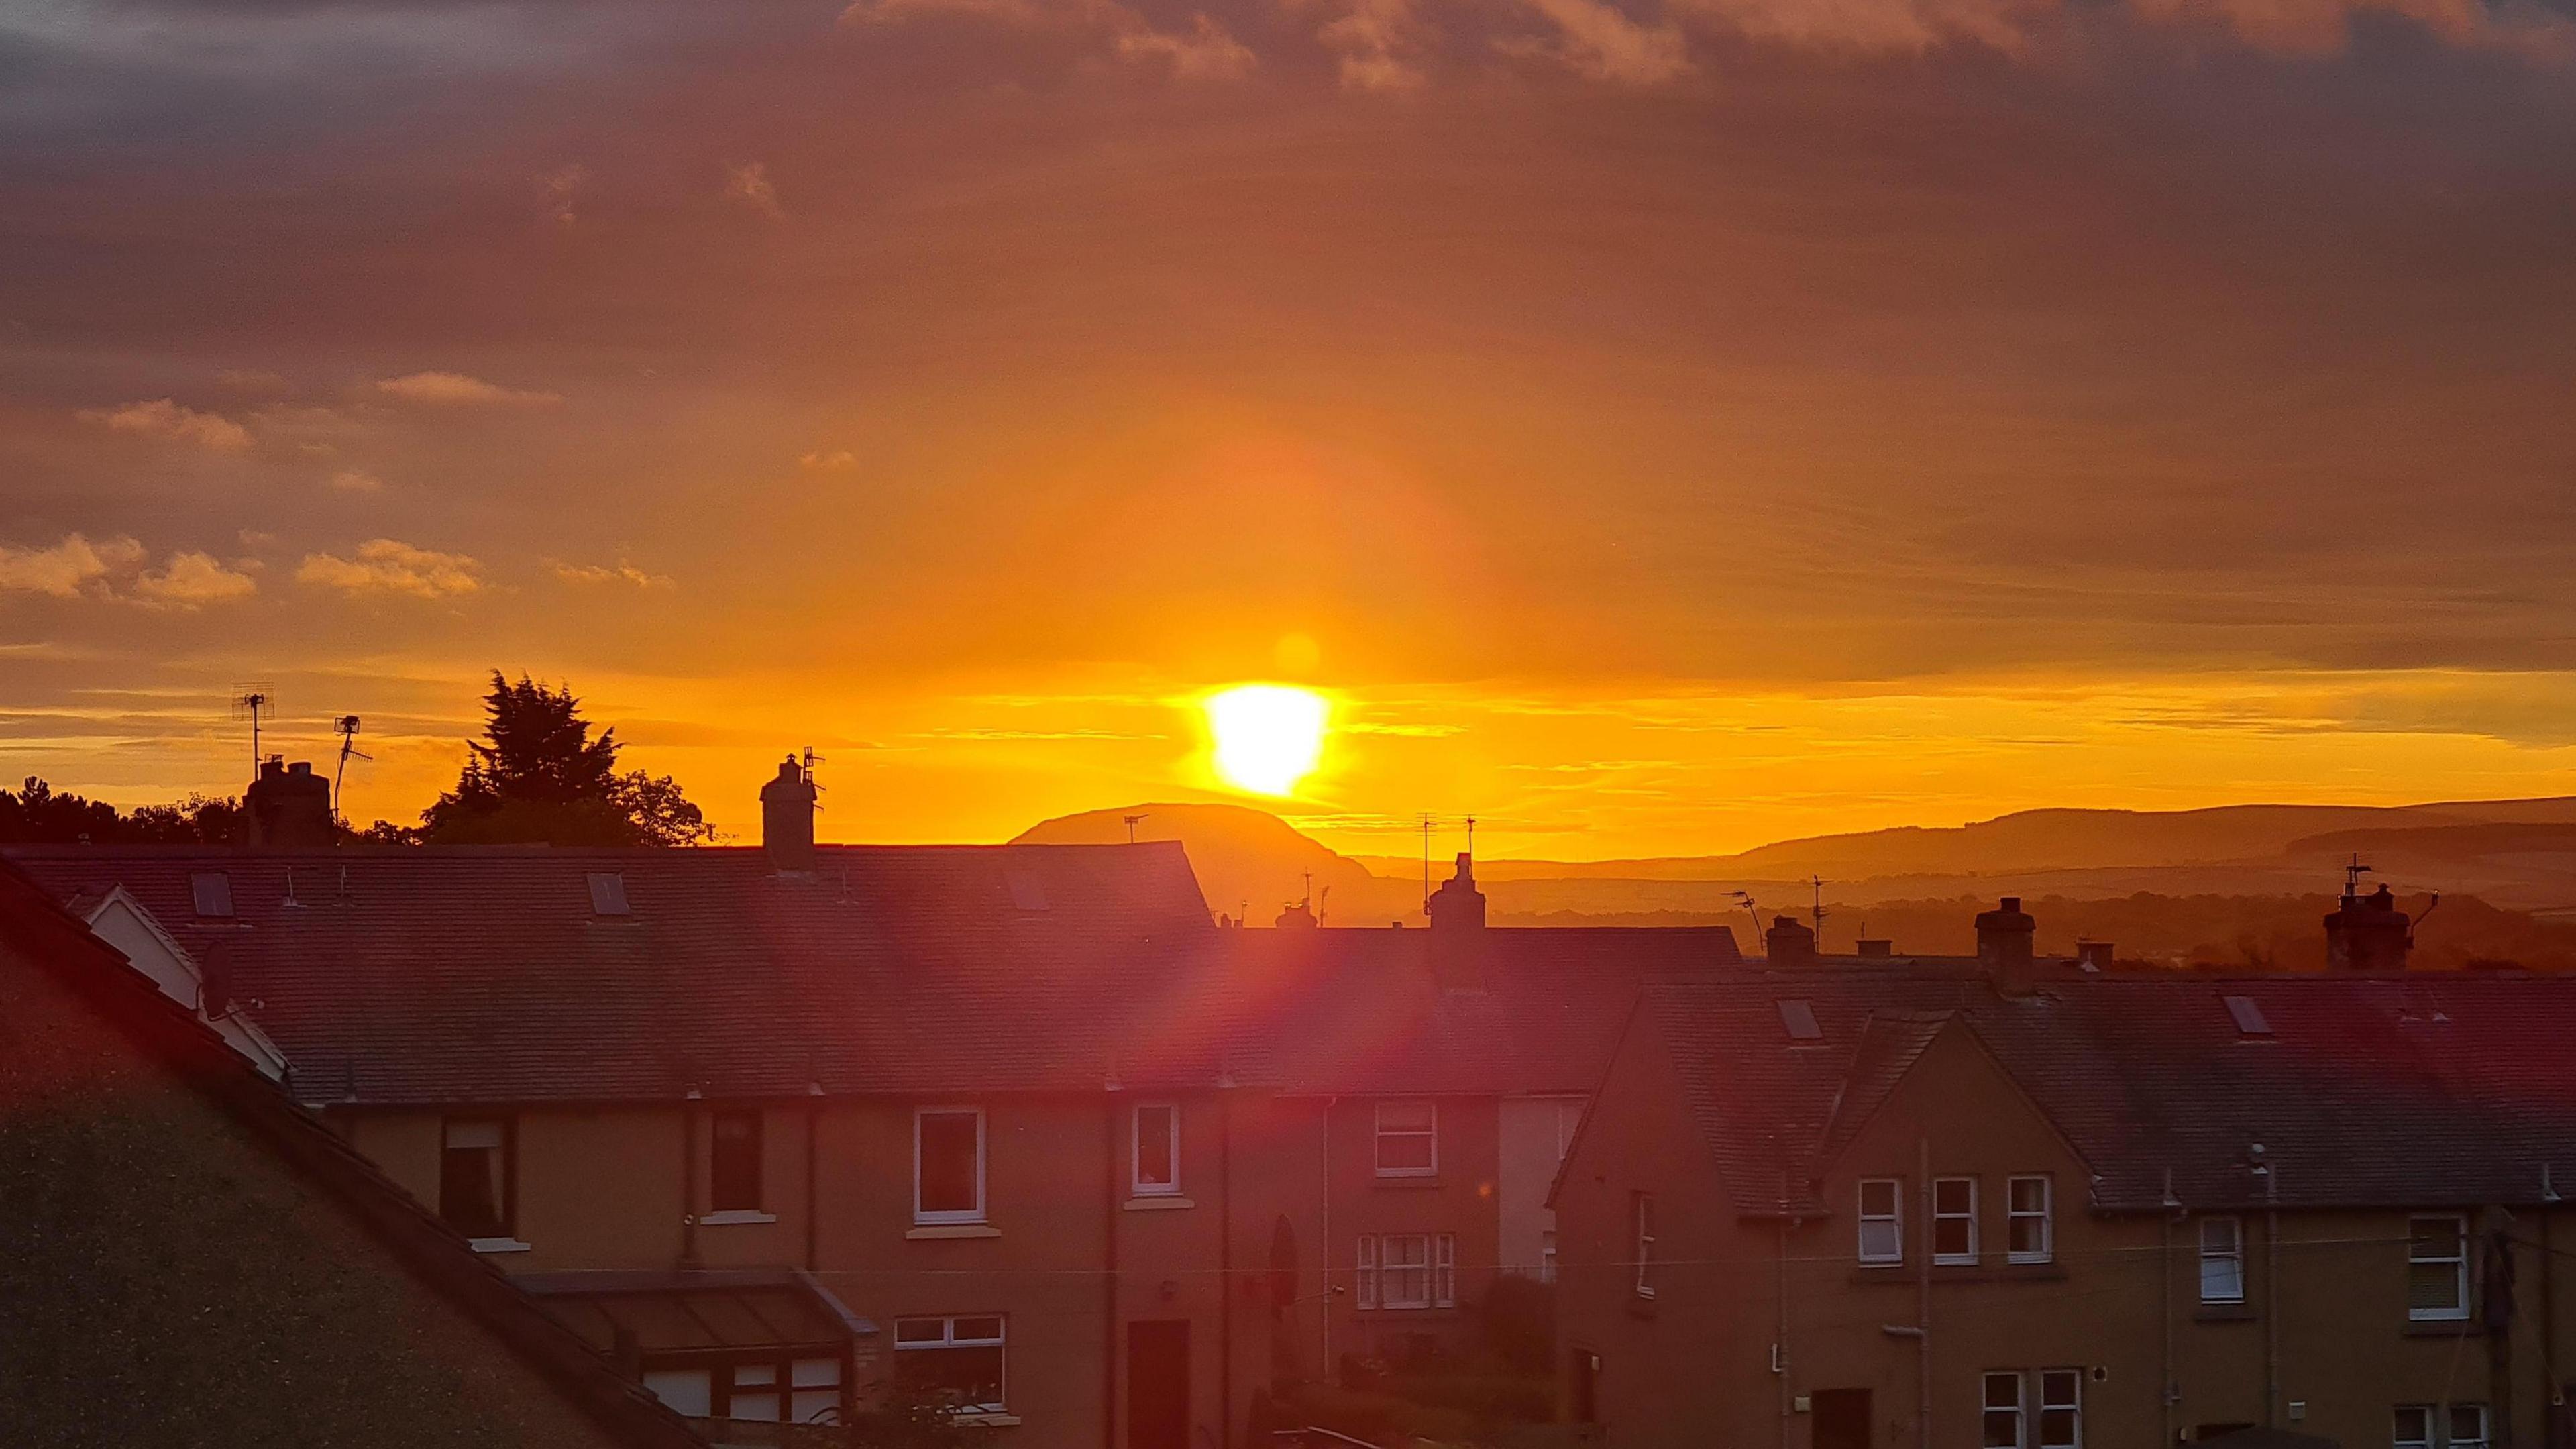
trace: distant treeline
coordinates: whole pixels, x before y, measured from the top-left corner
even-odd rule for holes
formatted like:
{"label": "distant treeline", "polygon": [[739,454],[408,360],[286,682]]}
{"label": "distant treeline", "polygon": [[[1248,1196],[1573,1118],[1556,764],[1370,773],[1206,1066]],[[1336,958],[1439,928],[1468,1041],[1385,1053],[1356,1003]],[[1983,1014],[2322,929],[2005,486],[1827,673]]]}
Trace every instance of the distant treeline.
{"label": "distant treeline", "polygon": [[[2143,892],[2119,898],[2079,899],[2057,896],[2025,899],[2024,906],[2038,921],[2037,946],[2047,954],[2071,954],[2078,939],[2111,942],[2118,961],[2141,966],[2194,969],[2324,970],[2326,951],[2323,917],[2337,904],[2332,895],[2171,895]],[[2404,896],[2399,906],[2420,920],[2414,967],[2441,971],[2516,966],[2537,970],[2576,970],[2576,927],[2493,906],[2473,896],[2447,896],[2427,919],[2424,896]],[[1991,898],[1964,895],[1956,898],[1883,901],[1860,907],[1827,906],[1823,948],[1830,953],[1850,953],[1859,935],[1892,940],[1897,953],[1965,955],[1975,952],[1974,915],[1995,905]],[[1526,926],[1617,925],[1642,926],[1729,925],[1749,955],[1761,951],[1746,912],[1665,911],[1594,914],[1563,912],[1495,915],[1495,924]]]}
{"label": "distant treeline", "polygon": [[240,839],[246,823],[238,798],[215,798],[192,794],[175,803],[141,806],[123,813],[110,803],[52,790],[43,779],[30,776],[17,791],[0,791],[0,843],[111,844],[228,844]]}

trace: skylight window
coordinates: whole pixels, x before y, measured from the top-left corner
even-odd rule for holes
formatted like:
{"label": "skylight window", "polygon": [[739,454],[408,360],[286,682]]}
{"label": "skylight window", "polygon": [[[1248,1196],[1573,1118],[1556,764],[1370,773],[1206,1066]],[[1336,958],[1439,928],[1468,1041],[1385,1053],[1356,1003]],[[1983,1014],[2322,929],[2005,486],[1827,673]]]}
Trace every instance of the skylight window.
{"label": "skylight window", "polygon": [[2222,999],[2241,1035],[2249,1037],[2267,1037],[2272,1035],[2272,1029],[2257,1003],[2252,998],[2241,995],[2228,995]]}
{"label": "skylight window", "polygon": [[1794,1041],[1820,1041],[1822,1033],[1809,1001],[1801,999],[1779,1000],[1777,1007],[1782,1024],[1790,1039]]}
{"label": "skylight window", "polygon": [[201,917],[230,918],[236,914],[228,875],[223,872],[198,872],[191,875],[193,903],[196,914]]}
{"label": "skylight window", "polygon": [[1023,871],[1007,872],[1007,882],[1014,905],[1022,911],[1043,911],[1049,909],[1049,901],[1043,882],[1034,874]]}
{"label": "skylight window", "polygon": [[588,875],[588,885],[594,914],[601,916],[630,916],[631,910],[621,872],[595,872]]}

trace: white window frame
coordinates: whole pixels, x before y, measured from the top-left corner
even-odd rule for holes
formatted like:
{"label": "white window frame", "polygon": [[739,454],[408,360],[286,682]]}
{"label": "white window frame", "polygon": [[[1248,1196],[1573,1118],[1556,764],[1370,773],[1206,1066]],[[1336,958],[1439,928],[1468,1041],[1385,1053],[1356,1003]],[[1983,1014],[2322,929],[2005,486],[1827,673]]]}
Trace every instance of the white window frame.
{"label": "white window frame", "polygon": [[[914,1222],[921,1225],[978,1224],[987,1222],[989,1202],[987,1188],[988,1136],[986,1114],[980,1106],[918,1106],[914,1112],[913,1152]],[[924,1119],[931,1115],[964,1115],[971,1114],[975,1123],[975,1202],[971,1209],[925,1209],[922,1204],[922,1128]]]}
{"label": "white window frame", "polygon": [[[2247,1301],[2245,1247],[2243,1219],[2233,1214],[2204,1215],[2198,1219],[2197,1233],[2199,1272],[2199,1302],[2206,1305],[2238,1305]],[[2214,1264],[2225,1264],[2233,1283],[2233,1292],[2212,1293],[2211,1271]],[[2222,1250],[2213,1252],[2211,1229],[2224,1224],[2227,1241]]]}
{"label": "white window frame", "polygon": [[[2409,1302],[2407,1315],[2411,1321],[2461,1321],[2470,1317],[2469,1261],[2471,1246],[2467,1216],[2461,1213],[2412,1214],[2408,1220],[2408,1286],[2410,1300],[2415,1267],[2421,1265],[2452,1264],[2455,1307],[2418,1307]],[[2424,1222],[2445,1222],[2455,1225],[2458,1231],[2458,1252],[2456,1257],[2419,1257],[2414,1239],[2416,1225]]]}
{"label": "white window frame", "polygon": [[[1377,1253],[1379,1281],[1378,1306],[1385,1311],[1427,1310],[1433,1306],[1435,1294],[1432,1235],[1416,1233],[1379,1234]],[[1420,1295],[1398,1296],[1402,1275],[1420,1273]],[[1404,1261],[1398,1261],[1397,1252],[1401,1246]]]}
{"label": "white window frame", "polygon": [[[2043,1174],[2021,1174],[2007,1179],[2007,1262],[2014,1264],[2044,1264],[2053,1261],[2053,1178]],[[2025,1223],[2036,1223],[2036,1249],[2018,1249],[2014,1247],[2014,1228]],[[2019,1189],[2027,1184],[2036,1184],[2039,1197],[2036,1210],[2023,1209],[2018,1202]]]}
{"label": "white window frame", "polygon": [[[2479,1402],[2457,1402],[2445,1406],[2442,1416],[2446,1449],[2492,1449],[2492,1419],[2487,1405]],[[2475,1415],[2476,1428],[2473,1435],[2463,1436],[2458,1431],[2458,1418],[2464,1413]]]}
{"label": "white window frame", "polygon": [[1655,1196],[1648,1191],[1632,1192],[1632,1222],[1635,1272],[1633,1288],[1637,1298],[1651,1300],[1657,1295],[1652,1273],[1656,1240],[1654,1216]]}
{"label": "white window frame", "polygon": [[1558,1236],[1556,1228],[1542,1230],[1539,1270],[1539,1282],[1551,1284],[1557,1281],[1558,1255]]}
{"label": "white window frame", "polygon": [[[2399,1404],[2392,1408],[2392,1449],[2437,1449],[2441,1411],[2439,1406],[2428,1404]],[[2421,1433],[2410,1433],[2406,1422],[2409,1416],[2420,1416]]]}
{"label": "white window frame", "polygon": [[[1856,1186],[1856,1200],[1858,1229],[1856,1247],[1858,1263],[1871,1266],[1901,1265],[1905,1261],[1904,1182],[1899,1178],[1863,1178]],[[1892,1251],[1872,1254],[1869,1243],[1869,1229],[1875,1222],[1891,1225]],[[1868,1208],[1870,1189],[1881,1186],[1888,1190],[1891,1206],[1889,1212],[1874,1214]]]}
{"label": "white window frame", "polygon": [[[1992,1440],[1985,1427],[1988,1416],[2009,1413],[2013,1425],[2012,1437],[2006,1449],[2025,1449],[2029,1441],[2026,1385],[2023,1374],[2018,1371],[1989,1371],[1981,1377],[1979,1444],[1989,1444]],[[2008,1406],[1995,1404],[1992,1390],[1997,1384],[2008,1382],[2012,1388],[2011,1402]]]}
{"label": "white window frame", "polygon": [[[908,1315],[897,1318],[892,1348],[894,1352],[929,1351],[967,1347],[990,1347],[1001,1349],[1002,1370],[995,1400],[980,1404],[956,1406],[961,1415],[1007,1414],[1009,1360],[1007,1315],[996,1314]],[[990,1338],[960,1338],[956,1332],[959,1319],[990,1318],[998,1325],[996,1335]],[[903,1342],[902,1325],[938,1322],[942,1327],[942,1338],[937,1341]]]}
{"label": "white window frame", "polygon": [[[1136,1104],[1131,1114],[1131,1194],[1138,1197],[1177,1196],[1181,1193],[1181,1134],[1182,1116],[1180,1106],[1173,1102],[1153,1102]],[[1142,1124],[1148,1113],[1167,1114],[1169,1123],[1169,1155],[1170,1179],[1164,1182],[1149,1182],[1143,1174],[1142,1141]]]}
{"label": "white window frame", "polygon": [[[1373,1108],[1373,1161],[1376,1176],[1383,1178],[1428,1178],[1437,1176],[1439,1160],[1438,1106],[1435,1099],[1407,1099],[1377,1101]],[[1383,1148],[1390,1137],[1427,1137],[1430,1150],[1428,1166],[1388,1166]],[[1402,1126],[1391,1129],[1385,1120],[1388,1107],[1416,1107],[1423,1107],[1429,1115],[1429,1126],[1422,1128]]]}
{"label": "white window frame", "polygon": [[1360,1311],[1373,1311],[1379,1308],[1379,1279],[1377,1261],[1377,1236],[1372,1234],[1361,1234],[1356,1240],[1354,1305]]}
{"label": "white window frame", "polygon": [[[1931,1190],[1930,1246],[1933,1264],[1944,1266],[1967,1266],[1979,1262],[1978,1205],[1978,1179],[1974,1176],[1946,1176],[1933,1178]],[[1941,1228],[1944,1222],[1962,1222],[1966,1224],[1966,1248],[1964,1252],[1945,1253],[1938,1250]],[[1943,1186],[1963,1183],[1967,1191],[1967,1205],[1964,1212],[1945,1212],[1940,1205]]]}
{"label": "white window frame", "polygon": [[[2037,1449],[2083,1449],[2083,1370],[2074,1368],[2038,1369],[2040,1409],[2038,1419]],[[2071,1433],[2067,1438],[2050,1439],[2049,1418],[2052,1413],[2071,1414]],[[2059,1384],[2067,1388],[2067,1395],[2061,1399],[2052,1396],[2051,1390]]]}
{"label": "white window frame", "polygon": [[1432,1301],[1434,1308],[1455,1308],[1457,1301],[1456,1283],[1457,1251],[1455,1234],[1441,1233],[1435,1236],[1433,1246]]}

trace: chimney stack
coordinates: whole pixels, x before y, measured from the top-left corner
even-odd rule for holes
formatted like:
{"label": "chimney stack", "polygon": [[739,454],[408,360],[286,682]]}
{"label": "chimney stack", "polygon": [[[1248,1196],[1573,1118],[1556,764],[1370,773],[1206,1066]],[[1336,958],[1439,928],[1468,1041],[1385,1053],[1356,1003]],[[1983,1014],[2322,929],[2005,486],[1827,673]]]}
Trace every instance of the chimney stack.
{"label": "chimney stack", "polygon": [[1482,935],[1486,927],[1487,899],[1473,882],[1471,853],[1459,852],[1454,875],[1433,893],[1425,905],[1430,919],[1429,948],[1435,980],[1443,990],[1485,990]]}
{"label": "chimney stack", "polygon": [[309,761],[286,764],[281,756],[271,755],[261,763],[257,776],[245,792],[248,843],[254,847],[277,848],[327,847],[333,844],[336,836],[329,779],[315,774]]}
{"label": "chimney stack", "polygon": [[1811,928],[1788,915],[1778,915],[1765,934],[1765,950],[1768,963],[1774,967],[1803,967],[1815,965],[1817,959],[1817,945],[1815,933]]}
{"label": "chimney stack", "polygon": [[2368,896],[2359,895],[2355,886],[2349,882],[2336,910],[2323,917],[2328,939],[2328,970],[2341,972],[2374,973],[2405,971],[2412,942],[2410,916],[2396,909],[2393,893],[2385,883]]}
{"label": "chimney stack", "polygon": [[813,822],[817,792],[805,767],[792,753],[783,761],[776,776],[760,790],[763,815],[763,843],[773,867],[781,873],[813,873],[817,864]]}
{"label": "chimney stack", "polygon": [[2003,897],[1997,910],[1980,913],[1975,919],[1980,964],[2006,995],[2026,994],[2037,984],[2033,944],[2036,926],[2034,918],[2022,910],[2020,897]]}

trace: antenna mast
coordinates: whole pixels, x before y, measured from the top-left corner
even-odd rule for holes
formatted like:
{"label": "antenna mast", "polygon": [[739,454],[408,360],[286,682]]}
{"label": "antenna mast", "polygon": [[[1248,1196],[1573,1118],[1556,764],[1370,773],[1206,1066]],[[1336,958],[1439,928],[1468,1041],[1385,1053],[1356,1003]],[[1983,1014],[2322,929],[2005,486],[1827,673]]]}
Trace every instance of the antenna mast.
{"label": "antenna mast", "polygon": [[1146,813],[1126,814],[1122,817],[1127,833],[1127,843],[1132,845],[1137,843],[1136,833],[1138,825],[1148,817]]}
{"label": "antenna mast", "polygon": [[351,757],[369,761],[372,757],[355,749],[354,741],[361,728],[361,718],[353,713],[337,717],[334,725],[335,731],[340,737],[340,747],[334,775],[332,802],[334,815],[346,823],[346,815],[342,805],[342,792],[346,764]]}
{"label": "antenna mast", "polygon": [[261,730],[264,713],[273,713],[276,705],[274,684],[259,682],[236,684],[231,699],[234,719],[246,718],[250,721],[253,764],[253,780],[257,779],[263,756],[261,750]]}
{"label": "antenna mast", "polygon": [[1821,876],[1811,876],[1812,902],[1812,917],[1819,950],[1823,940],[1824,923],[1828,914],[1821,904]]}
{"label": "antenna mast", "polygon": [[1420,817],[1422,889],[1422,913],[1427,916],[1429,912],[1428,902],[1431,894],[1430,871],[1431,836],[1433,825],[1433,816],[1428,812],[1423,812]]}

